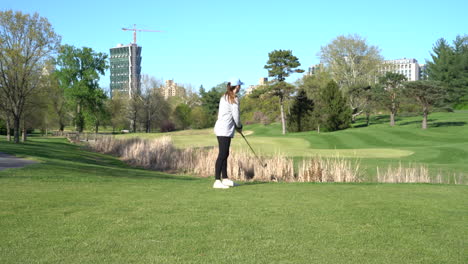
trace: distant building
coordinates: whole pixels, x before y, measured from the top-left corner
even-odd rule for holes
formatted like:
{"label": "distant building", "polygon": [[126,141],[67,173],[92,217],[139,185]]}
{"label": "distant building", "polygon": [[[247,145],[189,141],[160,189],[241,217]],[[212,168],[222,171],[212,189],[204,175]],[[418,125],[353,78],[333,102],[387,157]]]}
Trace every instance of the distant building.
{"label": "distant building", "polygon": [[309,67],[307,73],[305,73],[309,76],[311,76],[315,74],[320,70],[323,68],[323,64],[316,64],[314,65],[313,65]]}
{"label": "distant building", "polygon": [[114,48],[110,48],[110,88],[111,96],[116,92],[120,92],[126,94],[130,97],[135,93],[139,94],[141,90],[141,59],[142,61],[141,52],[142,48],[136,44],[132,43],[127,45],[119,44]]}
{"label": "distant building", "polygon": [[250,94],[256,89],[260,86],[268,84],[268,78],[264,77],[260,78],[259,77],[259,81],[258,85],[249,85],[249,86],[246,90],[246,94]]}
{"label": "distant building", "polygon": [[420,67],[417,60],[413,58],[409,59],[403,58],[404,59],[390,60],[386,60],[384,61],[385,65],[383,67],[381,72],[384,74],[387,72],[391,72],[398,73],[404,75],[407,79],[409,81],[415,81],[420,79]]}
{"label": "distant building", "polygon": [[161,88],[162,94],[166,100],[170,97],[177,96],[181,97],[186,95],[186,92],[184,88],[180,86],[172,80],[166,80],[165,83],[165,85]]}

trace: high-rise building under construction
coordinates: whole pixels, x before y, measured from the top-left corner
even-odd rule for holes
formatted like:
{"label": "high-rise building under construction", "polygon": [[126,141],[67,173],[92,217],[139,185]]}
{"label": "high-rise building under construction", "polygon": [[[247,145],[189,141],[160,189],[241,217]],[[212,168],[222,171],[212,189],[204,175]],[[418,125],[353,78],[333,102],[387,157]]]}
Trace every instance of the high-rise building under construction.
{"label": "high-rise building under construction", "polygon": [[140,93],[141,83],[141,49],[143,48],[134,43],[126,45],[119,44],[115,47],[110,49],[110,86],[111,98],[116,92],[120,92],[126,94],[130,97],[134,94]]}

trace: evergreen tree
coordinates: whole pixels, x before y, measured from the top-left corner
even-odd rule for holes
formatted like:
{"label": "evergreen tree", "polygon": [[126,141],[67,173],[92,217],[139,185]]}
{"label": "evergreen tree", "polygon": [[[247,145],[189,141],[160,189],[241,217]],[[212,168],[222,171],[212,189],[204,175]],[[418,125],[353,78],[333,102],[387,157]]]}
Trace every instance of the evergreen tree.
{"label": "evergreen tree", "polygon": [[304,90],[300,90],[297,95],[294,99],[293,104],[290,110],[287,121],[288,125],[288,130],[292,132],[298,132],[305,131],[313,129],[310,124],[312,111],[314,110],[314,102],[308,98]]}
{"label": "evergreen tree", "polygon": [[268,69],[268,74],[270,77],[274,77],[275,83],[270,86],[271,91],[271,95],[276,96],[279,98],[281,116],[282,126],[282,133],[285,134],[286,132],[286,126],[284,110],[284,102],[294,90],[293,86],[286,83],[285,80],[290,74],[295,73],[301,73],[305,71],[297,68],[301,65],[298,58],[292,54],[292,50],[274,50],[268,54],[269,59],[264,67],[266,69]]}
{"label": "evergreen tree", "polygon": [[350,127],[352,116],[351,109],[347,103],[346,99],[343,95],[339,88],[337,83],[333,81],[330,81],[327,86],[321,89],[319,93],[316,111],[315,115],[317,118],[318,125],[323,128],[324,131],[334,131],[344,129]]}
{"label": "evergreen tree", "polygon": [[427,62],[428,80],[439,81],[443,83],[447,90],[446,104],[458,105],[460,106],[464,105],[468,106],[468,35],[457,36],[453,43],[453,47],[449,45],[446,40],[442,38],[437,41],[433,47],[432,60]]}

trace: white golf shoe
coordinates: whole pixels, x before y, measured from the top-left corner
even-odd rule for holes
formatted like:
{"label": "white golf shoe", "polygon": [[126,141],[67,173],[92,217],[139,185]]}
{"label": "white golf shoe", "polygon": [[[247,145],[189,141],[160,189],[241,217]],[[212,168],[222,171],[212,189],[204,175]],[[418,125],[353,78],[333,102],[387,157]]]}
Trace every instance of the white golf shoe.
{"label": "white golf shoe", "polygon": [[223,184],[230,187],[238,186],[238,184],[237,184],[231,180],[230,180],[226,178],[222,180],[222,184]]}
{"label": "white golf shoe", "polygon": [[220,189],[225,189],[229,188],[229,186],[225,185],[220,181],[222,180],[215,180],[214,185],[213,183],[213,188]]}

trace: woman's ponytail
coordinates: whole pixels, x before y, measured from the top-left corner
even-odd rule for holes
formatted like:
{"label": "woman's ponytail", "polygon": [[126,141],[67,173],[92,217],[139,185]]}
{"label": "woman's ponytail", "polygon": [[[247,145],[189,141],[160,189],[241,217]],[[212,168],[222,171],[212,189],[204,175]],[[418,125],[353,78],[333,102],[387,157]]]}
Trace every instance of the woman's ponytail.
{"label": "woman's ponytail", "polygon": [[234,92],[236,86],[231,86],[231,84],[229,81],[227,84],[227,90],[225,94],[224,94],[227,98],[228,102],[231,104],[235,103],[235,100],[236,96]]}

